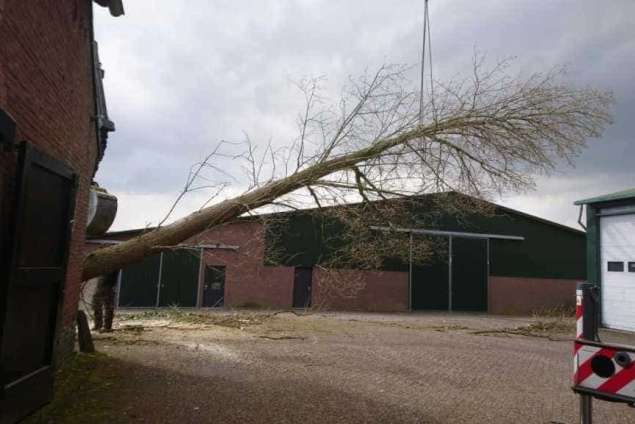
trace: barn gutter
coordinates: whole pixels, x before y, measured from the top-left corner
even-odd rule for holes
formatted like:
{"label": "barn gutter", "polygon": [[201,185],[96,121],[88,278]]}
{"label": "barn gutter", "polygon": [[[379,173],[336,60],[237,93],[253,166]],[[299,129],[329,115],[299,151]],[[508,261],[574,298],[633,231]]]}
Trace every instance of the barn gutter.
{"label": "barn gutter", "polygon": [[394,227],[389,227],[371,226],[370,228],[373,230],[388,232],[394,231],[395,232],[418,234],[432,235],[452,237],[452,236],[470,238],[493,239],[524,241],[526,237],[520,236],[504,235],[498,234],[476,233],[451,231],[433,230],[408,228]]}

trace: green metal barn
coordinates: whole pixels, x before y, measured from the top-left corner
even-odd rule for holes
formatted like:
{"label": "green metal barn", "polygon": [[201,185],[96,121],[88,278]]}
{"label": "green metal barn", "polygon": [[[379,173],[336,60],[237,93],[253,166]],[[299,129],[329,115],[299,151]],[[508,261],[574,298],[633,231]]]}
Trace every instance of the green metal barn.
{"label": "green metal barn", "polygon": [[[473,311],[496,313],[525,313],[557,307],[573,305],[576,283],[585,279],[585,232],[493,204],[489,213],[457,212],[439,205],[440,198],[446,207],[448,200],[466,198],[456,193],[444,193],[383,202],[407,202],[408,226],[385,231],[386,222],[374,228],[377,239],[387,240],[399,233],[411,244],[434,241],[434,256],[424,263],[389,257],[376,269],[361,268],[349,263],[337,265],[332,256],[339,255],[333,244],[343,227],[321,211],[307,210],[269,215],[275,219],[248,218],[203,232],[175,250],[166,250],[122,271],[118,301],[119,307],[151,307],[176,305],[184,307],[257,305],[264,307],[305,307],[310,305],[343,310],[391,311],[428,310]],[[356,293],[339,296],[327,290],[324,264],[341,268],[361,283]],[[135,236],[144,229],[109,234],[109,243]],[[344,207],[358,208],[359,204]]]}
{"label": "green metal barn", "polygon": [[586,205],[587,249],[587,273],[589,282],[596,284],[600,287],[601,309],[601,322],[604,327],[620,330],[635,331],[635,188],[627,190],[582,200],[574,202],[582,208]]}

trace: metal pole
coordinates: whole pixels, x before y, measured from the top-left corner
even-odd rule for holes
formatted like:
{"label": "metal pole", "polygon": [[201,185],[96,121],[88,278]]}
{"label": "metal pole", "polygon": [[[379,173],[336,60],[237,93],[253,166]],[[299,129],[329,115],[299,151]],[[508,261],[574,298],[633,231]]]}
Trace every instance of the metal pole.
{"label": "metal pole", "polygon": [[160,258],[158,276],[157,288],[156,303],[156,307],[159,307],[160,298],[161,280],[162,276],[163,256],[163,252],[160,253]]}
{"label": "metal pole", "polygon": [[486,276],[487,281],[486,285],[487,293],[487,312],[490,312],[491,308],[490,307],[490,282],[490,238],[486,239],[486,261],[487,265]]}
{"label": "metal pole", "polygon": [[592,424],[593,419],[592,418],[592,397],[589,395],[580,395],[580,424]]}
{"label": "metal pole", "polygon": [[[598,340],[597,308],[596,301],[596,297],[594,292],[595,288],[593,284],[584,282],[577,285],[577,293],[581,293],[581,299],[577,299],[576,302],[582,309],[582,329],[581,338],[588,340]],[[580,424],[592,424],[592,398],[590,395],[580,394]],[[575,337],[580,337],[577,333]]]}
{"label": "metal pole", "polygon": [[196,304],[197,308],[201,308],[203,303],[204,268],[204,258],[203,260],[204,252],[204,248],[200,246],[199,255],[200,255],[199,260],[198,280],[197,283],[197,295]]}
{"label": "metal pole", "polygon": [[412,310],[412,279],[413,267],[412,263],[413,249],[413,234],[414,233],[410,232],[409,237],[409,269],[408,292],[408,308],[411,313]]}
{"label": "metal pole", "polygon": [[121,268],[118,272],[117,283],[116,287],[115,300],[115,307],[117,308],[119,307],[119,303],[121,287],[122,275],[123,271]]}
{"label": "metal pole", "polygon": [[449,236],[449,247],[448,270],[448,311],[451,312],[452,310],[452,276],[453,248],[452,243],[453,239],[452,236]]}

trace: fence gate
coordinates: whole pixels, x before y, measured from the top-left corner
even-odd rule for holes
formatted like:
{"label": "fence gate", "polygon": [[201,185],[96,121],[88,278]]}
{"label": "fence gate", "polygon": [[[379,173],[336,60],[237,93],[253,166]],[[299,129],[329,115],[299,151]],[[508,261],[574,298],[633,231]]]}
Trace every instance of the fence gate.
{"label": "fence gate", "polygon": [[76,181],[76,174],[62,163],[43,154],[24,142],[20,147],[16,185],[17,196],[14,204],[5,209],[13,213],[11,231],[3,237],[3,261],[0,291],[0,345],[1,363],[0,423],[11,423],[26,415],[50,400],[52,395],[53,371],[53,349],[63,296],[63,291],[74,208]]}

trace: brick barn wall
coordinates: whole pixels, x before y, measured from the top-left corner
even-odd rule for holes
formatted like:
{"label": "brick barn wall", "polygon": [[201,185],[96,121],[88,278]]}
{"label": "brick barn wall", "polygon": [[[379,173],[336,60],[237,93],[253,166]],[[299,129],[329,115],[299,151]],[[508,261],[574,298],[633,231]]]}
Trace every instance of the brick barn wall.
{"label": "brick barn wall", "polygon": [[495,314],[527,314],[551,308],[562,307],[573,308],[575,304],[575,291],[578,280],[531,278],[490,276],[488,290],[489,312]]}
{"label": "brick barn wall", "polygon": [[376,271],[338,270],[324,270],[320,268],[313,268],[312,306],[332,310],[362,310],[366,311],[399,312],[408,311],[408,272]]}
{"label": "brick barn wall", "polygon": [[[204,264],[226,266],[225,306],[255,306],[289,308],[293,303],[294,268],[285,266],[273,267],[264,265],[264,226],[259,222],[241,221],[212,228],[188,240],[183,244],[221,244],[238,246],[238,250],[205,250]],[[312,306],[319,309],[394,312],[408,311],[408,273],[389,271],[326,270],[314,266],[312,288]],[[537,278],[490,276],[488,286],[488,312],[495,314],[525,314],[556,307],[573,307],[575,300],[574,296],[577,280]],[[123,240],[130,238],[130,234],[112,236],[111,238]]]}
{"label": "brick barn wall", "polygon": [[264,230],[262,224],[257,222],[241,222],[219,226],[204,232],[190,239],[186,244],[210,244],[219,243],[239,246],[238,251],[222,250],[206,250],[203,261],[208,265],[220,265],[226,267],[225,297],[225,306],[246,306],[244,305],[275,307],[291,307],[292,303],[294,267],[282,267],[264,266]]}
{"label": "brick barn wall", "polygon": [[[268,307],[292,307],[293,299],[294,267],[281,266],[264,266],[264,226],[258,222],[238,222],[210,229],[189,240],[184,244],[211,244],[218,243],[239,246],[238,251],[222,250],[207,250],[204,256],[204,262],[208,265],[226,266],[225,305],[232,306],[258,305]],[[337,270],[337,291],[326,275],[333,275],[314,267],[313,274],[312,304],[317,308],[343,310],[391,311],[408,311],[408,275],[404,272]]]}
{"label": "brick barn wall", "polygon": [[[92,2],[81,0],[53,1],[0,0],[0,107],[12,115],[17,125],[17,140],[26,140],[49,155],[65,163],[77,172],[80,177],[66,280],[62,324],[67,331],[61,333],[59,342],[69,346],[76,314],[83,256],[89,185],[93,176],[97,150],[97,144],[92,117],[94,113],[90,40],[90,10]],[[0,152],[0,198],[3,205],[11,205],[15,170],[16,154]],[[2,207],[2,230],[8,225],[7,207]]]}

